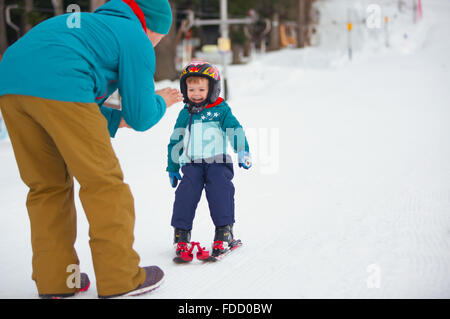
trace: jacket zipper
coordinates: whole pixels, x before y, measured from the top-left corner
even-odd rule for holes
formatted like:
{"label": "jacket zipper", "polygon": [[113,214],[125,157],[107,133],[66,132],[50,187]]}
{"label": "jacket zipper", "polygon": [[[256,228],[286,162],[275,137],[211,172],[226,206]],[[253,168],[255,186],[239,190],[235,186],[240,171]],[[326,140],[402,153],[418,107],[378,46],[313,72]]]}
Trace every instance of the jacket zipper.
{"label": "jacket zipper", "polygon": [[190,156],[189,155],[189,149],[191,134],[191,128],[193,115],[191,112],[190,117],[190,119],[188,129],[189,135],[187,144],[186,149],[186,155],[190,162],[191,163],[193,162]]}

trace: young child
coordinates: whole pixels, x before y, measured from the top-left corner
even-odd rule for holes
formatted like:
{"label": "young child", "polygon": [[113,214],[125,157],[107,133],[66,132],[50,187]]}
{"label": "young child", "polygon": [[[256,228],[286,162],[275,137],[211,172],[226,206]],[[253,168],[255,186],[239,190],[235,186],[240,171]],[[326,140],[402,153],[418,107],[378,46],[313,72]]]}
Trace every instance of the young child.
{"label": "young child", "polygon": [[[216,257],[224,253],[238,243],[233,237],[233,225],[235,221],[234,202],[233,167],[232,158],[226,153],[228,139],[238,156],[239,166],[248,169],[252,166],[248,143],[241,125],[233,115],[230,108],[220,96],[220,76],[217,68],[208,63],[198,61],[190,63],[183,71],[180,78],[180,87],[186,104],[179,114],[168,148],[168,164],[167,169],[172,187],[176,187],[179,180],[181,181],[175,193],[175,199],[171,224],[174,228],[174,244],[177,256],[189,249],[190,238],[195,212],[204,188],[215,229],[212,256]],[[180,166],[183,173],[183,178],[179,173]]]}

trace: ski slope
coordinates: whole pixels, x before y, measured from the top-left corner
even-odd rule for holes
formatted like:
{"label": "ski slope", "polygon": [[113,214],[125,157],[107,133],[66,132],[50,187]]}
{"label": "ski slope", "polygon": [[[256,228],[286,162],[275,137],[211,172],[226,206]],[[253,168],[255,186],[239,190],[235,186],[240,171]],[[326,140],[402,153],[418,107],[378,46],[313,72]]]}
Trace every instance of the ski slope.
{"label": "ski slope", "polygon": [[[141,256],[141,266],[157,264],[166,272],[166,280],[160,288],[141,298],[450,298],[450,64],[448,60],[450,49],[450,2],[442,0],[424,1],[424,18],[421,30],[390,49],[358,51],[351,63],[340,53],[330,53],[320,48],[288,49],[259,56],[250,64],[229,67],[230,105],[247,132],[254,163],[249,172],[235,166],[236,236],[243,240],[244,245],[217,264],[205,264],[195,261],[186,265],[173,265],[173,232],[170,223],[174,194],[165,171],[167,146],[181,104],[174,105],[157,126],[142,134],[123,128],[112,142],[134,196],[136,209],[135,248]],[[0,144],[0,298],[38,298],[31,276],[31,251],[29,227],[25,205],[27,190],[20,180],[10,142],[4,139]],[[78,223],[77,250],[83,271],[88,273],[92,282],[91,290],[74,298],[97,298],[95,279],[88,241],[88,225],[80,202],[77,197]],[[207,246],[212,242],[214,231],[204,194],[199,205],[191,238]],[[159,82],[157,87],[178,86],[176,82]]]}

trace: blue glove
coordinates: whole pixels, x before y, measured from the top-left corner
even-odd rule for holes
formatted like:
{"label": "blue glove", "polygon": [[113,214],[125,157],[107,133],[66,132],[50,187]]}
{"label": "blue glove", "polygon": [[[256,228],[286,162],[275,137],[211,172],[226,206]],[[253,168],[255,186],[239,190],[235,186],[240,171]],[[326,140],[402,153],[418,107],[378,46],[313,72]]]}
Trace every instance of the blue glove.
{"label": "blue glove", "polygon": [[182,179],[181,174],[180,176],[179,172],[169,172],[169,177],[171,186],[174,188],[176,188],[178,183],[178,181]]}
{"label": "blue glove", "polygon": [[249,169],[252,165],[251,155],[247,152],[243,151],[240,151],[238,154],[238,162],[239,167],[243,167],[245,169]]}

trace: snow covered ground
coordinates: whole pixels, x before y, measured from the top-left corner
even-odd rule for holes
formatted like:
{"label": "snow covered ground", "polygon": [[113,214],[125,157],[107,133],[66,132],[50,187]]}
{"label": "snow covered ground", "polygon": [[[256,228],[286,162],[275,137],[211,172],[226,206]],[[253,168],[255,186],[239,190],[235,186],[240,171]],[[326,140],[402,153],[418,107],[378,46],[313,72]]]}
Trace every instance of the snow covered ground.
{"label": "snow covered ground", "polygon": [[[135,248],[141,256],[141,265],[158,264],[166,273],[165,283],[157,290],[140,298],[450,298],[450,65],[448,59],[450,48],[450,2],[442,0],[424,1],[424,19],[418,39],[412,34],[401,46],[375,51],[358,51],[350,64],[343,55],[329,53],[319,48],[289,49],[260,56],[249,64],[229,68],[230,105],[247,132],[255,165],[248,172],[235,166],[236,208],[235,233],[245,244],[219,263],[178,265],[172,263],[172,230],[170,223],[174,194],[165,171],[167,144],[181,104],[173,106],[157,126],[142,134],[123,128],[113,143],[128,183],[133,191],[136,209]],[[24,202],[27,190],[20,180],[10,143],[4,140],[0,144],[0,298],[38,298],[31,276],[31,254],[29,224]],[[82,269],[90,275],[93,284],[91,290],[75,298],[93,298],[97,296],[88,238],[88,226],[81,204],[77,199],[78,219],[78,237],[76,246]],[[214,234],[205,195],[199,205],[192,235],[194,240],[208,246]],[[158,87],[169,85],[176,87],[177,83],[162,82]]]}

